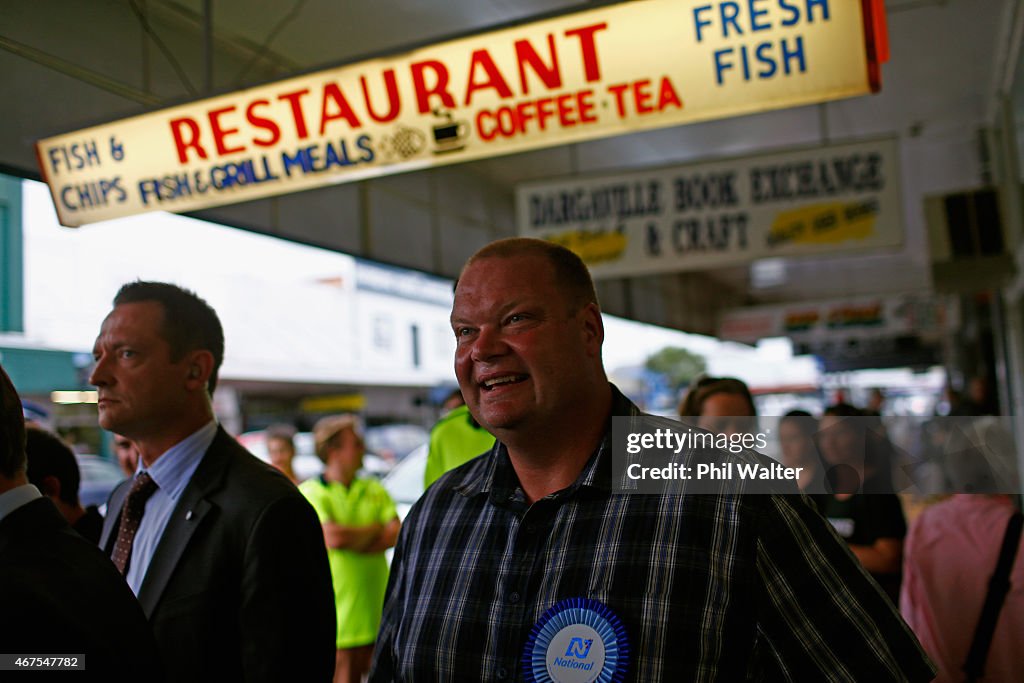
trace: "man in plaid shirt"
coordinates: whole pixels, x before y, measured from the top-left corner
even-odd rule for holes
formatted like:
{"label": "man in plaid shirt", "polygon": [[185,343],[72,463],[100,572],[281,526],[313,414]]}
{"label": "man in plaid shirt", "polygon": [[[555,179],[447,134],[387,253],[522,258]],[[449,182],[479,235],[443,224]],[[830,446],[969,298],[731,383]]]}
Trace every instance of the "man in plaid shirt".
{"label": "man in plaid shirt", "polygon": [[611,416],[640,413],[606,378],[601,357],[603,326],[594,288],[584,264],[570,251],[543,241],[517,238],[491,243],[468,261],[459,280],[451,319],[457,340],[455,372],[474,418],[498,438],[493,450],[439,478],[410,512],[397,543],[371,681],[477,681],[542,680],[724,681],[753,680],[926,681],[933,671],[907,627],[820,517],[800,495],[644,495],[613,492],[611,469]]}

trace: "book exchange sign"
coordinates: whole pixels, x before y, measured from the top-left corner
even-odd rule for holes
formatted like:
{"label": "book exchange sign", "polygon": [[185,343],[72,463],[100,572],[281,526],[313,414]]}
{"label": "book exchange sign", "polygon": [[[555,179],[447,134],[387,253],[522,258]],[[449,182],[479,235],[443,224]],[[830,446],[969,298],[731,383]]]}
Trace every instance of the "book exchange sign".
{"label": "book exchange sign", "polygon": [[189,211],[372,177],[656,128],[860,95],[879,89],[879,65],[887,56],[882,0],[761,0],[746,2],[703,0],[640,0],[546,19],[304,75],[41,140],[37,144],[38,159],[63,225],[73,226],[154,210]]}
{"label": "book exchange sign", "polygon": [[516,188],[518,233],[563,244],[582,256],[595,278],[705,269],[745,263],[760,258],[894,247],[902,243],[902,206],[899,190],[898,147],[894,139],[829,146],[650,170],[532,183]]}

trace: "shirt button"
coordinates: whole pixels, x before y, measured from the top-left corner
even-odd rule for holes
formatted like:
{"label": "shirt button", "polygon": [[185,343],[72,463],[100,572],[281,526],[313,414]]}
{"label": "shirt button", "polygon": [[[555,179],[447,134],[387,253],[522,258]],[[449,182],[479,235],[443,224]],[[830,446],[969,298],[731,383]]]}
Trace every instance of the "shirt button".
{"label": "shirt button", "polygon": [[508,674],[506,667],[499,667],[496,673],[498,678],[499,679],[503,680],[507,678]]}
{"label": "shirt button", "polygon": [[528,523],[526,527],[526,531],[530,534],[532,534],[536,533],[537,529],[537,525],[533,523]]}
{"label": "shirt button", "polygon": [[516,591],[512,591],[508,596],[508,601],[512,604],[517,604],[520,600],[520,594]]}

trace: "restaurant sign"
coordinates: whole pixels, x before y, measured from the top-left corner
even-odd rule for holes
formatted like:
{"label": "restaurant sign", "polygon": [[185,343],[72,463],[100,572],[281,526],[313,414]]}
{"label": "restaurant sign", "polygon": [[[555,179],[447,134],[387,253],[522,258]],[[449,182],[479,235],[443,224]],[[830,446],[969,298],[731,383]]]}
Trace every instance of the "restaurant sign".
{"label": "restaurant sign", "polygon": [[879,89],[879,64],[887,58],[883,0],[639,0],[546,19],[283,80],[41,140],[36,145],[38,160],[63,225],[74,226],[154,210],[181,212],[246,201],[333,184],[656,128],[860,95]]}

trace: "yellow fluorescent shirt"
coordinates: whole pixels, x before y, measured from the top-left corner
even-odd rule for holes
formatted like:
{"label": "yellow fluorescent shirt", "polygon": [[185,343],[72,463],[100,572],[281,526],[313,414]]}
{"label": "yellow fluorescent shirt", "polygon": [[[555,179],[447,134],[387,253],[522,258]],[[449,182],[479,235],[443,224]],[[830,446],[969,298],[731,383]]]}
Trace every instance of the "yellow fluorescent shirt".
{"label": "yellow fluorescent shirt", "polygon": [[[379,627],[388,573],[384,552],[368,554],[345,549],[327,548],[334,588],[338,623],[337,648],[341,649],[373,644]],[[338,482],[328,482],[318,477],[304,481],[299,488],[314,508],[321,522],[331,522],[345,526],[363,526],[375,523],[386,524],[397,517],[395,504],[383,486],[375,479],[355,479],[349,488]]]}
{"label": "yellow fluorescent shirt", "polygon": [[429,486],[446,472],[490,450],[495,440],[491,434],[473,422],[467,406],[463,405],[452,410],[437,423],[431,431],[425,475],[425,488]]}

